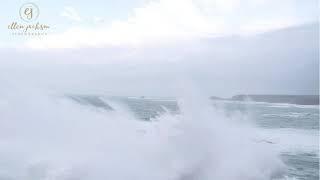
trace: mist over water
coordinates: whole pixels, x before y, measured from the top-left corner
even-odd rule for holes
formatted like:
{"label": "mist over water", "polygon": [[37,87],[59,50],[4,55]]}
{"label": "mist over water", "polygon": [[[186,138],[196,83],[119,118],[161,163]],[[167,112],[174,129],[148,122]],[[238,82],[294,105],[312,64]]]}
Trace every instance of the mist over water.
{"label": "mist over water", "polygon": [[212,179],[231,180],[265,180],[280,178],[285,172],[286,168],[279,156],[279,151],[268,143],[258,140],[257,128],[242,114],[227,116],[222,109],[215,107],[204,98],[191,98],[186,96],[178,99],[179,114],[175,114],[167,111],[147,121],[137,118],[131,110],[125,104],[112,100],[105,100],[114,110],[106,110],[98,107],[84,105],[76,102],[65,96],[48,95],[42,92],[21,90],[13,92],[3,90],[0,100],[0,179],[24,180],[65,179],[93,180],[108,179],[125,180],[129,179],[144,180],[150,179],[161,180],[200,180]]}

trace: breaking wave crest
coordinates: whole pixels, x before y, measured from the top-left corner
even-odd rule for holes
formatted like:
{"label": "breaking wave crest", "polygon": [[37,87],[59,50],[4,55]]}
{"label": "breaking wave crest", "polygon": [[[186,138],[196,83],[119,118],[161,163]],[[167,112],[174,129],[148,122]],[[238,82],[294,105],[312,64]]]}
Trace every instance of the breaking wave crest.
{"label": "breaking wave crest", "polygon": [[205,100],[184,98],[178,99],[180,114],[165,113],[148,121],[142,121],[136,118],[125,105],[114,102],[104,102],[112,107],[112,111],[105,110],[91,106],[86,106],[69,98],[64,98],[42,94],[38,92],[19,92],[17,93],[2,93],[0,101],[0,179],[25,180],[97,180],[105,179],[122,180],[208,180],[216,179],[225,180],[267,180],[280,178],[285,168],[279,157],[278,153],[267,143],[256,141],[256,129],[247,123],[237,122],[241,115],[233,116],[227,116],[220,110],[213,107]]}

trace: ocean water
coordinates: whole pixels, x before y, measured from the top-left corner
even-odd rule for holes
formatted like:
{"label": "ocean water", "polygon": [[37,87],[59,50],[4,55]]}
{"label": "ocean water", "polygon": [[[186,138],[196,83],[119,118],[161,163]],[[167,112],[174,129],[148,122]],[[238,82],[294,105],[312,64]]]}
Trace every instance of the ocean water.
{"label": "ocean water", "polygon": [[[319,106],[309,106],[289,104],[266,103],[252,102],[222,101],[214,101],[213,106],[218,109],[225,111],[226,116],[231,116],[234,114],[241,114],[245,118],[253,120],[253,124],[257,127],[262,135],[256,141],[269,144],[279,149],[281,159],[287,167],[284,177],[290,179],[313,180],[319,180]],[[178,106],[174,100],[148,99],[130,98],[125,100],[138,116],[143,119],[149,119],[160,115],[163,109],[168,109],[173,113],[178,113]]]}
{"label": "ocean water", "polygon": [[290,179],[313,180],[319,179],[319,107],[282,104],[222,101],[214,101],[198,96],[188,96],[175,99],[165,98],[114,97],[91,95],[41,95],[37,92],[26,92],[16,93],[6,92],[0,100],[0,180],[100,180],[104,179],[125,180],[208,180],[216,179],[223,180],[267,180]]}

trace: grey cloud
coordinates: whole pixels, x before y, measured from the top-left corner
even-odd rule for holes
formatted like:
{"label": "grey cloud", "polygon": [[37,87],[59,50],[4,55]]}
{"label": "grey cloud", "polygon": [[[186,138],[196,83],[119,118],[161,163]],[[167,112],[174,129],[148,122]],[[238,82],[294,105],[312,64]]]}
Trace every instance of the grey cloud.
{"label": "grey cloud", "polygon": [[208,95],[229,96],[239,93],[268,94],[319,94],[319,45],[318,24],[308,24],[253,36],[241,37],[231,37],[204,39],[141,48],[125,47],[113,47],[51,50],[47,51],[39,51],[2,49],[0,53],[6,59],[0,60],[0,81],[11,84],[23,84],[29,86],[45,88],[56,92],[95,93],[101,93],[115,95],[136,95],[173,96],[178,94],[177,86],[183,86],[187,81],[196,86]]}

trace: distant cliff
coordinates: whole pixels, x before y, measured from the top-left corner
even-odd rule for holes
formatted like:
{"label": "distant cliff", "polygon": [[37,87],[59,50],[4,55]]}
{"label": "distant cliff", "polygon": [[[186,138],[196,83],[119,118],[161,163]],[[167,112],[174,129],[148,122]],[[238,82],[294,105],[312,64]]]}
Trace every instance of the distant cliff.
{"label": "distant cliff", "polygon": [[319,95],[235,95],[237,96],[233,96],[230,100],[242,101],[249,100],[257,102],[261,102],[278,103],[285,103],[303,105],[319,105]]}

